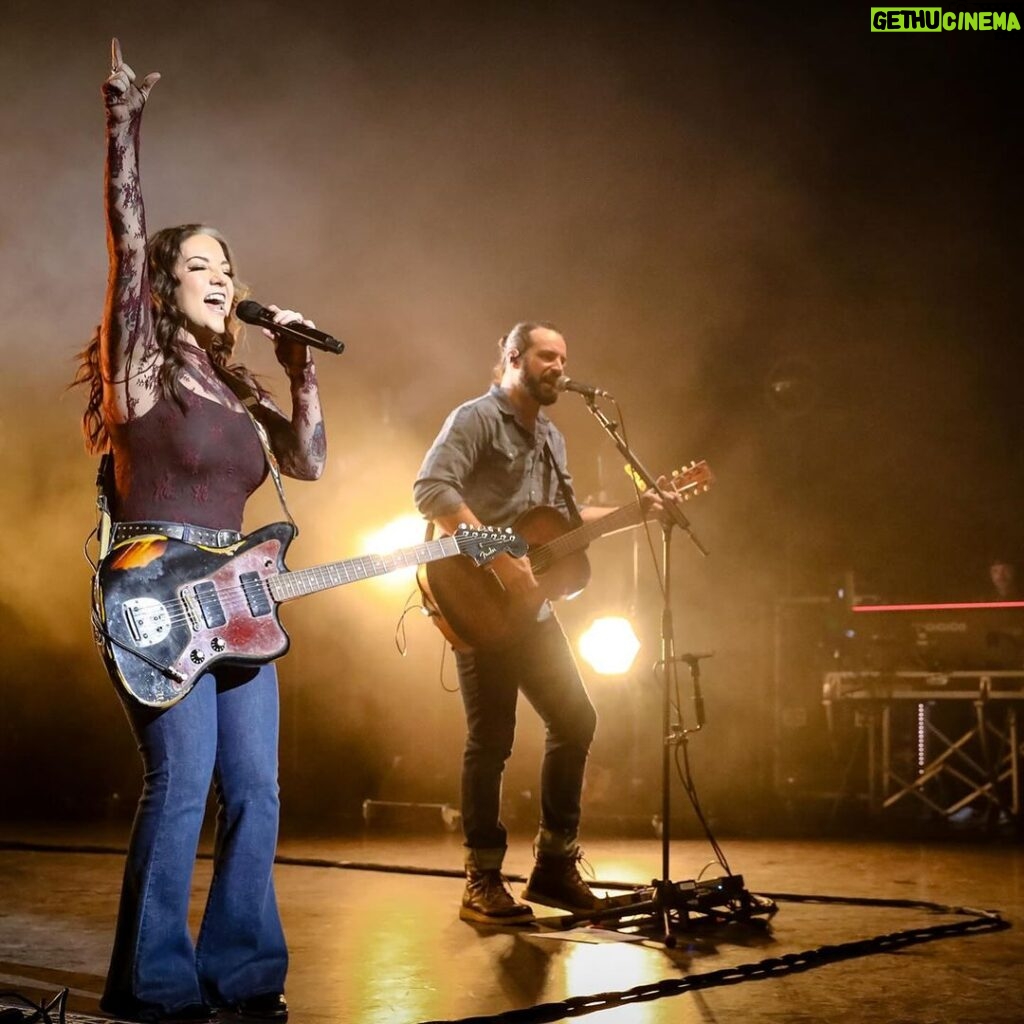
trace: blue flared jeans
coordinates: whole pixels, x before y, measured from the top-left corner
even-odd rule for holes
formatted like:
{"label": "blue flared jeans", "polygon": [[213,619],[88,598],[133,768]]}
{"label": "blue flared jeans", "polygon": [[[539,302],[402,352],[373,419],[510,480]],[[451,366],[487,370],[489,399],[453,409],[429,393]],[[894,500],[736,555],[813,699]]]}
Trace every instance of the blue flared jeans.
{"label": "blue flared jeans", "polygon": [[[252,996],[283,991],[288,958],[272,880],[279,816],[278,765],[279,711],[277,677],[273,664],[257,668],[218,668],[203,675],[185,698],[167,709],[151,709],[121,696],[144,764],[144,785],[131,834],[110,969],[102,1006],[113,1013],[170,1012],[198,1002],[227,1006]],[[194,862],[212,780],[218,807],[212,880],[197,941],[193,942],[187,921]]]}
{"label": "blue flared jeans", "polygon": [[546,740],[540,776],[541,827],[567,838],[576,836],[579,827],[585,767],[596,726],[596,714],[558,621],[553,615],[525,631],[513,644],[502,648],[456,652],[458,679],[467,720],[467,736],[462,769],[462,816],[466,846],[471,850],[500,851],[507,846],[507,833],[500,816],[502,774],[513,745],[519,691],[524,695],[546,725]]}

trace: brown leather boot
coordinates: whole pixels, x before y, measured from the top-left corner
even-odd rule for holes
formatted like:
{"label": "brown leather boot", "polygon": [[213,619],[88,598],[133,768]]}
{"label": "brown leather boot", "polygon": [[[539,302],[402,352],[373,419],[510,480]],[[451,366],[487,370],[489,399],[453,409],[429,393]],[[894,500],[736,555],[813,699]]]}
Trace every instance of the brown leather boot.
{"label": "brown leather boot", "polygon": [[522,896],[527,901],[578,913],[584,913],[594,909],[602,902],[592,891],[581,875],[578,866],[583,854],[577,848],[572,853],[558,854],[538,851],[535,865]]}
{"label": "brown leather boot", "polygon": [[530,923],[533,919],[533,912],[531,908],[515,899],[499,868],[483,869],[467,866],[467,879],[459,915],[461,919],[481,923],[502,924],[500,925]]}

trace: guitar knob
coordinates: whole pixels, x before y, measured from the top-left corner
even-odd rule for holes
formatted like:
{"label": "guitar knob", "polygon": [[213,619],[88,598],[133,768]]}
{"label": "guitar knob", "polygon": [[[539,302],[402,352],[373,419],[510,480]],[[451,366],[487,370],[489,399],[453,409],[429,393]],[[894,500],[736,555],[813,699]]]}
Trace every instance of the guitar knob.
{"label": "guitar knob", "polygon": [[226,650],[227,645],[225,640],[218,636],[211,639],[210,645],[213,651],[217,653],[221,653]]}
{"label": "guitar knob", "polygon": [[206,659],[205,653],[198,649],[193,649],[190,653],[190,659],[193,663],[198,665],[203,663]]}

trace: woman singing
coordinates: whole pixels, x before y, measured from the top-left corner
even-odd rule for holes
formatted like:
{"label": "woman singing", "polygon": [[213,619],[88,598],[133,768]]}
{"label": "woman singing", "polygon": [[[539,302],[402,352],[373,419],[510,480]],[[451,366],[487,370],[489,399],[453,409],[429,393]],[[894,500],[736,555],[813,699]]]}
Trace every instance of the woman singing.
{"label": "woman singing", "polygon": [[[239,539],[245,501],[267,476],[266,454],[239,397],[248,398],[283,472],[299,479],[318,479],[325,465],[325,436],[313,361],[307,346],[271,335],[291,389],[291,416],[286,416],[247,370],[230,362],[240,326],[233,312],[243,293],[226,240],[212,227],[192,224],[160,230],[147,241],[139,174],[139,136],[143,110],[159,74],[138,81],[113,40],[111,73],[102,88],[106,112],[106,211],[109,276],[102,325],[84,353],[76,380],[90,390],[83,422],[87,448],[113,454],[113,479],[108,494],[114,526],[112,544],[149,531],[203,546],[223,547]],[[272,879],[279,815],[277,746],[279,709],[276,670],[271,663],[257,668],[215,667],[201,676],[186,697],[167,708],[151,708],[118,691],[143,759],[144,784],[131,835],[109,975],[101,1006],[117,1017],[147,1022],[208,1021],[222,1009],[242,1019],[284,1020],[287,955]],[[193,866],[211,780],[219,803],[213,875],[199,935],[194,943],[187,922]],[[309,323],[296,312],[271,307],[276,324]]]}

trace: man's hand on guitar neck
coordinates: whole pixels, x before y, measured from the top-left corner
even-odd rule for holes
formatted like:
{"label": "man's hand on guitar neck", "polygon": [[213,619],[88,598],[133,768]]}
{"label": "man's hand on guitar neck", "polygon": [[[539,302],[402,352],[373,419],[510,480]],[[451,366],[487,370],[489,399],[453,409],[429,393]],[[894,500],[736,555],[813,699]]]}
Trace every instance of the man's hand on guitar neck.
{"label": "man's hand on guitar neck", "polygon": [[[652,487],[640,493],[638,504],[644,519],[655,519],[662,523],[670,523],[672,519],[660,494]],[[604,518],[617,511],[615,506],[584,505],[578,510],[583,523],[590,523]],[[676,505],[681,504],[684,498],[677,488],[676,478],[662,475],[656,481],[659,488],[661,488],[669,502]]]}
{"label": "man's hand on guitar neck", "polygon": [[[640,495],[640,504],[645,518],[654,518],[665,525],[672,522],[671,515],[667,509],[661,495],[655,488],[650,488]],[[679,492],[674,488],[672,479],[662,474],[656,481],[657,485],[664,493],[666,498],[675,505],[681,504],[683,499]]]}

